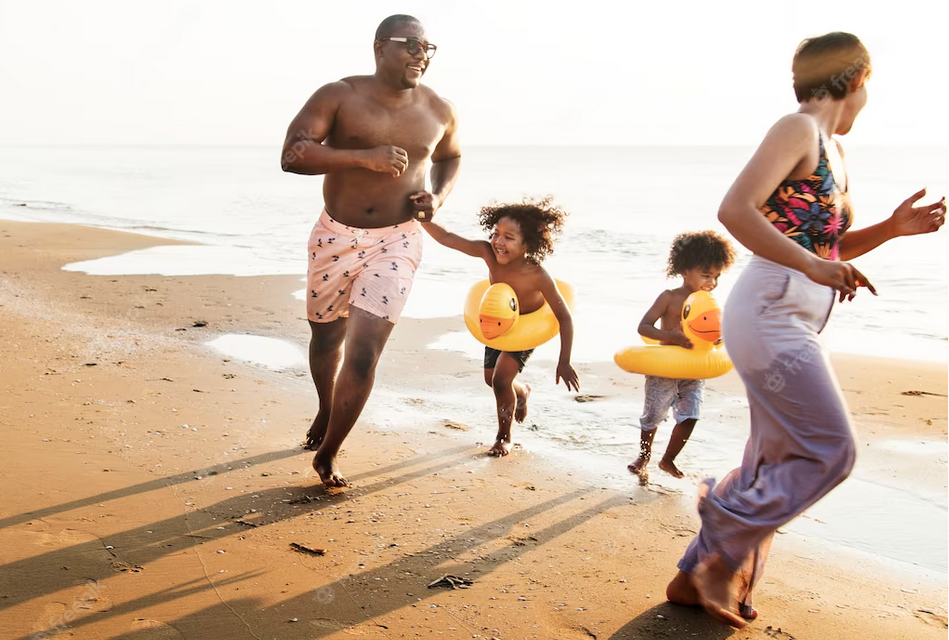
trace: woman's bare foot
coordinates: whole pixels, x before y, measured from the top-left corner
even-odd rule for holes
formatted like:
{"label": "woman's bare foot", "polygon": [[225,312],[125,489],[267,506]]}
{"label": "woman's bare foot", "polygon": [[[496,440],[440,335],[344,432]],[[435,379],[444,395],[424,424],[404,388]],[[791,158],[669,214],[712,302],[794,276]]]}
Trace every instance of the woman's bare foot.
{"label": "woman's bare foot", "polygon": [[698,489],[696,508],[699,513],[702,514],[704,510],[706,502],[711,491],[715,483],[714,479],[710,478],[706,478],[700,482]]}
{"label": "woman's bare foot", "polygon": [[658,467],[662,470],[677,478],[684,478],[684,473],[676,467],[673,461],[662,458],[658,464]]}
{"label": "woman's bare foot", "polygon": [[696,568],[692,576],[692,582],[701,604],[710,615],[720,621],[738,629],[743,628],[748,623],[737,613],[738,605],[736,595],[735,574],[722,559],[718,554],[713,554]]}
{"label": "woman's bare foot", "polygon": [[751,621],[755,620],[759,615],[756,609],[754,609],[752,605],[744,603],[740,603],[738,608],[739,614],[744,620]]}
{"label": "woman's bare foot", "polygon": [[512,446],[509,437],[499,437],[492,447],[487,453],[489,456],[498,457],[506,456],[510,453]]}
{"label": "woman's bare foot", "polygon": [[[702,604],[691,575],[680,570],[669,584],[666,591],[667,600],[671,603],[683,606],[698,606]],[[739,615],[746,620],[753,620],[757,618],[758,612],[750,605],[739,603]]]}
{"label": "woman's bare foot", "polygon": [[531,392],[531,387],[527,384],[522,384],[518,390],[522,392],[517,394],[516,405],[514,416],[515,421],[519,423],[523,423],[527,416],[528,410],[528,398]]}
{"label": "woman's bare foot", "polygon": [[337,468],[335,455],[328,461],[320,460],[319,452],[313,459],[312,465],[314,469],[319,475],[323,483],[329,487],[339,487],[348,486],[348,482],[342,477]]}
{"label": "woman's bare foot", "polygon": [[632,474],[640,475],[644,473],[646,469],[646,466],[650,458],[640,455],[635,461],[627,466],[627,468]]}
{"label": "woman's bare foot", "polygon": [[695,606],[701,604],[698,593],[692,580],[691,575],[680,570],[666,588],[666,592],[667,600],[671,603],[684,606]]}

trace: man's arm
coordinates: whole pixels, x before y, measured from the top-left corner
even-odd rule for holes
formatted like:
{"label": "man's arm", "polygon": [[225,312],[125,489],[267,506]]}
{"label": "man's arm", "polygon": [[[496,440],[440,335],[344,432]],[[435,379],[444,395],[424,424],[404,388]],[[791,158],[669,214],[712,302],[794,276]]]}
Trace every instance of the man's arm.
{"label": "man's arm", "polygon": [[432,154],[432,166],[430,174],[432,187],[432,193],[420,192],[410,195],[418,220],[430,220],[451,192],[457,180],[461,159],[461,151],[457,128],[457,115],[453,105],[448,100],[443,100],[448,116],[445,133]]}
{"label": "man's arm", "polygon": [[283,171],[308,175],[318,175],[346,169],[363,168],[391,174],[396,177],[401,175],[408,163],[407,153],[402,149],[393,145],[385,145],[369,149],[338,149],[322,144],[332,130],[338,109],[348,93],[353,90],[352,86],[343,80],[325,85],[314,93],[293,120],[288,128],[281,155],[281,166]]}

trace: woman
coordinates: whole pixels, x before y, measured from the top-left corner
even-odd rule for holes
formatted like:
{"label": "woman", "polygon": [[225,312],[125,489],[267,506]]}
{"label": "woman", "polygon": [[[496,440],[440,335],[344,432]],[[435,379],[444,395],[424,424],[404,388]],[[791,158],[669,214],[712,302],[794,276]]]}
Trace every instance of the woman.
{"label": "woman", "polygon": [[758,614],[752,607],[751,592],[760,577],[774,531],[807,509],[847,477],[855,460],[855,445],[848,411],[819,334],[825,325],[835,299],[852,300],[861,286],[876,294],[870,280],[847,262],[898,236],[934,232],[945,222],[946,201],[915,208],[925,189],[903,202],[886,221],[858,230],[849,230],[853,218],[841,148],[831,136],[847,134],[867,100],[866,81],[871,71],[869,55],[860,41],[851,34],[836,32],[802,42],[793,59],[794,88],[801,108],[776,123],[723,199],[718,218],[739,242],[755,254],[735,285],[724,310],[723,333],[731,357],[747,388],[751,421],[750,435],[741,465],[717,484],[705,480],[698,503],[703,526],[679,563],[679,571],[666,590],[671,603],[703,606],[716,618],[739,629]]}

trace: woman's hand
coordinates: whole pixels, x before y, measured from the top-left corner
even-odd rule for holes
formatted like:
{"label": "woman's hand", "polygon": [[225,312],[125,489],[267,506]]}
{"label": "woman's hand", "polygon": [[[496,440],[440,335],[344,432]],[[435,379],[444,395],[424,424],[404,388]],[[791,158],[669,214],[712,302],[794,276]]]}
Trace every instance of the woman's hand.
{"label": "woman's hand", "polygon": [[848,262],[843,262],[827,260],[814,256],[805,272],[809,279],[817,283],[829,286],[839,293],[839,301],[851,300],[855,297],[858,287],[867,287],[873,295],[877,295],[876,290],[866,277]]}
{"label": "woman's hand", "polygon": [[898,206],[891,218],[893,237],[930,233],[939,229],[945,222],[947,209],[945,197],[935,203],[919,207],[912,206],[927,194],[925,188],[911,196]]}

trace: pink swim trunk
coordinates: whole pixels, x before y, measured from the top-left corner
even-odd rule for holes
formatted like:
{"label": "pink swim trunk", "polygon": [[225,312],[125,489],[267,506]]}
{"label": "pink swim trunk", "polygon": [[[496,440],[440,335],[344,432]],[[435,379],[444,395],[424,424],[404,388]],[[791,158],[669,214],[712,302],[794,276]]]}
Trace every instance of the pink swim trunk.
{"label": "pink swim trunk", "polygon": [[307,316],[310,321],[323,323],[349,316],[349,306],[355,306],[395,324],[403,311],[422,255],[422,229],[416,220],[381,228],[367,229],[351,227],[335,220],[324,210],[313,228],[309,241]]}

